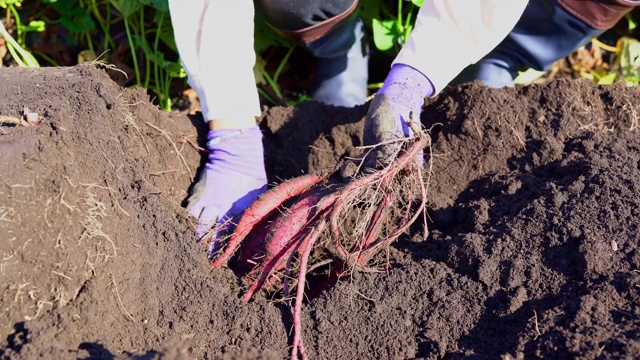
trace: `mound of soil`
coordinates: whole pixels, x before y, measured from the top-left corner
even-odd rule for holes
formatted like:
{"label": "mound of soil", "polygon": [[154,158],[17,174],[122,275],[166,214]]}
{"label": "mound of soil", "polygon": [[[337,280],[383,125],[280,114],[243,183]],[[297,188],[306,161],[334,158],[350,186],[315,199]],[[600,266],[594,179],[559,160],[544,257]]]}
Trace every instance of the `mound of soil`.
{"label": "mound of soil", "polygon": [[[640,358],[640,253],[638,249],[640,207],[639,90],[618,86],[598,87],[586,81],[558,80],[545,85],[496,90],[471,84],[449,89],[428,104],[422,119],[433,135],[432,160],[424,169],[429,173],[429,238],[421,242],[422,226],[417,224],[390,249],[391,267],[386,273],[356,275],[305,304],[303,317],[305,345],[311,359],[510,358]],[[0,127],[0,357],[16,359],[49,358],[253,358],[276,359],[288,357],[291,323],[286,307],[262,296],[247,304],[238,299],[242,284],[230,269],[209,270],[205,249],[194,242],[194,232],[182,206],[203,158],[194,146],[204,135],[201,118],[156,110],[143,90],[121,89],[99,68],[80,66],[68,68],[0,69],[0,116],[20,116],[25,106],[43,117],[36,127]],[[360,144],[367,105],[347,110],[309,102],[297,106],[268,108],[261,120],[270,180],[276,182],[304,173],[325,171]]]}

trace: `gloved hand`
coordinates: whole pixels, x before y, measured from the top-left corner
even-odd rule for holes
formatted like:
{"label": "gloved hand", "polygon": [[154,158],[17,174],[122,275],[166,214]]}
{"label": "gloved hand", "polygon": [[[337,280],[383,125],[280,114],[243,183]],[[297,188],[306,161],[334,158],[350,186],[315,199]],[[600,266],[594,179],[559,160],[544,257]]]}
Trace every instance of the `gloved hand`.
{"label": "gloved hand", "polygon": [[369,146],[380,144],[385,144],[377,147],[367,158],[365,167],[374,168],[383,167],[391,163],[395,158],[400,145],[399,142],[393,142],[393,140],[409,136],[413,133],[406,124],[412,120],[420,124],[420,114],[424,102],[424,98],[434,93],[433,85],[427,77],[419,71],[410,66],[402,64],[394,64],[385,80],[382,87],[371,101],[365,123],[364,134],[364,145]]}
{"label": "gloved hand", "polygon": [[262,136],[260,130],[257,126],[252,128],[239,130],[235,129],[213,130],[209,131],[207,146],[209,153],[209,160],[194,187],[187,206],[189,216],[197,219],[196,234],[198,240],[202,239],[214,225],[218,225],[218,232],[214,234],[211,252],[217,250],[217,240],[221,237],[230,233],[241,214],[263,193],[267,190],[267,180],[264,166]]}

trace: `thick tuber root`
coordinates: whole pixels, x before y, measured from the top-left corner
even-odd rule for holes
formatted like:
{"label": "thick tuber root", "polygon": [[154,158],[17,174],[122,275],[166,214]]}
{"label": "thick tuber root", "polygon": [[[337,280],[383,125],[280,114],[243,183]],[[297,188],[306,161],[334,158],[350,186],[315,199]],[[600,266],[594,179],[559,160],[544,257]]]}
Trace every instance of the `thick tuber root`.
{"label": "thick tuber root", "polygon": [[[297,269],[296,293],[294,306],[290,305],[293,318],[294,332],[292,358],[297,358],[299,354],[306,358],[302,342],[300,316],[310,258],[314,248],[322,246],[332,254],[335,263],[342,266],[332,266],[332,271],[338,271],[337,277],[345,276],[351,271],[377,271],[371,264],[372,259],[406,231],[424,210],[426,203],[426,190],[422,175],[422,167],[416,160],[423,149],[430,145],[430,137],[419,129],[413,129],[416,135],[406,141],[395,161],[383,169],[362,173],[346,181],[338,181],[328,176],[304,176],[282,184],[266,193],[244,213],[226,247],[213,262],[212,269],[227,264],[241,243],[246,250],[241,253],[255,266],[243,277],[248,287],[242,297],[242,301],[249,301],[256,292],[275,283],[283,284],[285,297],[289,297],[290,283],[296,276],[289,276]],[[351,218],[351,226],[346,226],[345,220]],[[417,194],[419,200],[417,206],[414,201]]]}
{"label": "thick tuber root", "polygon": [[323,177],[314,175],[306,175],[283,183],[264,194],[249,207],[244,213],[236,227],[224,251],[211,265],[212,269],[219,267],[227,263],[240,244],[262,220],[266,218],[286,201],[300,194],[313,185],[323,180]]}

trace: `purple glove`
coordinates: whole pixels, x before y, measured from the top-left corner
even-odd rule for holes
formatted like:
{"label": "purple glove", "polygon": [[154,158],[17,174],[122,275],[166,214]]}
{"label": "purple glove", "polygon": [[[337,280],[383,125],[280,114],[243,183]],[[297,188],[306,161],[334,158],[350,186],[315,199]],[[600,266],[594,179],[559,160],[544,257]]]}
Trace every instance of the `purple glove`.
{"label": "purple glove", "polygon": [[410,121],[410,113],[413,113],[413,119],[419,122],[421,110],[424,103],[425,97],[431,96],[434,92],[434,87],[428,78],[419,71],[410,66],[402,64],[395,64],[388,74],[382,86],[375,96],[385,95],[390,103],[394,117],[400,120],[398,123],[398,135],[410,136],[412,132],[406,124]]}
{"label": "purple glove", "polygon": [[407,124],[411,119],[410,114],[413,114],[413,120],[419,123],[420,115],[425,97],[433,95],[434,88],[431,82],[424,74],[410,66],[402,64],[394,64],[381,88],[371,102],[366,119],[364,133],[364,145],[368,146],[379,144],[386,144],[376,148],[375,153],[368,156],[367,167],[375,168],[384,167],[393,161],[397,154],[398,144],[392,140],[412,135],[412,133]]}
{"label": "purple glove", "polygon": [[197,239],[201,240],[217,222],[220,227],[214,236],[211,250],[215,252],[216,240],[232,231],[240,215],[263,193],[268,189],[263,156],[262,134],[257,126],[249,129],[210,130],[208,134],[207,147],[209,151],[209,160],[194,187],[187,206],[188,214],[198,220],[196,231]]}

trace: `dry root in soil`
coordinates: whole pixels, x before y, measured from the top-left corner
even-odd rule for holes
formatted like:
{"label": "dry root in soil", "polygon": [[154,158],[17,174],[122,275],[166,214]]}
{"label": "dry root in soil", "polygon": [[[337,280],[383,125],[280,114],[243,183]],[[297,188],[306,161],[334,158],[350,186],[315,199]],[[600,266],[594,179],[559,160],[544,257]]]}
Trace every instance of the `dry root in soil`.
{"label": "dry root in soil", "polygon": [[331,262],[330,278],[337,279],[348,275],[353,271],[379,271],[374,262],[377,254],[384,250],[422,214],[426,203],[426,191],[421,165],[417,159],[423,149],[430,145],[430,136],[418,129],[413,138],[406,139],[395,161],[381,170],[363,172],[345,182],[336,172],[323,176],[307,175],[285,182],[267,192],[247,209],[224,247],[218,251],[211,267],[215,268],[226,265],[235,253],[239,252],[235,264],[242,263],[247,267],[243,280],[248,287],[241,299],[248,302],[257,291],[268,288],[282,288],[285,298],[289,300],[292,289],[296,287],[295,304],[291,306],[294,326],[292,358],[297,358],[299,350],[302,357],[306,358],[301,337],[300,315],[308,270]]}
{"label": "dry root in soil", "polygon": [[5,124],[13,126],[34,126],[38,125],[40,121],[40,117],[38,113],[32,112],[25,106],[23,109],[23,114],[20,118],[16,117],[6,116],[0,116],[0,125],[5,125]]}

